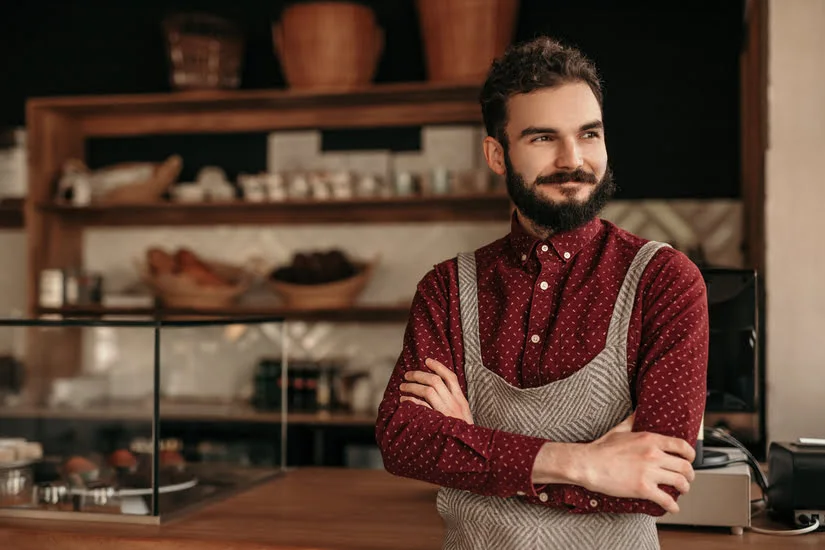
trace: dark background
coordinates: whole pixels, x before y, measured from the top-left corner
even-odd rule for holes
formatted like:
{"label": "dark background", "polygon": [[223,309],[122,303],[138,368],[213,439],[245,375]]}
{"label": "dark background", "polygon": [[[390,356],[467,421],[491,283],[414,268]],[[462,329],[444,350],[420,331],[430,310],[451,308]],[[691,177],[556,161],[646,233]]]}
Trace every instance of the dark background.
{"label": "dark background", "polygon": [[[740,197],[739,54],[743,45],[743,0],[693,0],[686,2],[627,0],[522,0],[515,39],[520,40],[544,33],[578,46],[597,63],[605,83],[605,118],[610,159],[620,188],[618,198],[689,198]],[[70,2],[35,0],[0,0],[0,126],[23,125],[25,99],[32,96],[158,92],[169,91],[168,70],[160,24],[165,14],[180,10],[197,10],[222,15],[242,24],[248,35],[242,89],[284,87],[283,77],[272,47],[270,26],[287,2],[240,0],[77,0]],[[173,153],[182,153],[186,166],[181,178],[190,179],[203,164],[223,165],[229,175],[266,169],[266,136],[262,134],[95,140],[89,143],[89,162],[93,167],[126,160],[159,160]],[[377,72],[377,82],[417,81],[426,79],[419,28],[413,0],[373,0],[372,4],[386,33],[386,47]],[[377,142],[387,148],[403,149],[417,147],[418,129],[373,132],[354,131],[325,136],[329,147],[374,148]]]}

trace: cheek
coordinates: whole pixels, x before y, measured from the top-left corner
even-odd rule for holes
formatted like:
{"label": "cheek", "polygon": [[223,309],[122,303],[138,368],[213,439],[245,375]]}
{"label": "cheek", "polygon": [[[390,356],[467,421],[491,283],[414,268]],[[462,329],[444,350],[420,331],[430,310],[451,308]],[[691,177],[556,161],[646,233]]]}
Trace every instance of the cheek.
{"label": "cheek", "polygon": [[598,177],[602,177],[606,171],[608,163],[607,153],[603,142],[598,146],[594,146],[593,149],[587,152],[585,158],[587,163]]}
{"label": "cheek", "polygon": [[545,172],[548,163],[552,164],[552,158],[549,162],[546,152],[543,156],[538,150],[527,151],[521,148],[519,151],[511,151],[510,158],[513,169],[523,177],[526,182],[533,182],[537,176]]}

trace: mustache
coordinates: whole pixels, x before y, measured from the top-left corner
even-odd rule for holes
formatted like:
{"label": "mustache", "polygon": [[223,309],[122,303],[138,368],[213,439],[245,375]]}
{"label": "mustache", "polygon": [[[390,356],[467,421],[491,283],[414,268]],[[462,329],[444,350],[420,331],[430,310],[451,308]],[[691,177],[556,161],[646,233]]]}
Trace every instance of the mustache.
{"label": "mustache", "polygon": [[579,168],[572,171],[562,171],[547,175],[541,175],[535,178],[535,184],[558,184],[566,182],[572,182],[592,184],[597,184],[598,182],[596,175],[583,169]]}

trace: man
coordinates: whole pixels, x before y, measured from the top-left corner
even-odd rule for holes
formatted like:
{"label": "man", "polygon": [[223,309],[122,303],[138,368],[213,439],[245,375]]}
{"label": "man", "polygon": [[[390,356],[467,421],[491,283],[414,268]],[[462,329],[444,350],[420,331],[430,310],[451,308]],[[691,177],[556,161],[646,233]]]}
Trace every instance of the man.
{"label": "man", "polygon": [[594,65],[579,52],[544,37],[511,48],[492,66],[480,98],[487,135],[482,145],[489,168],[505,177],[515,210],[507,237],[436,266],[418,284],[402,351],[379,410],[376,435],[388,472],[441,485],[437,505],[446,525],[445,548],[612,548],[659,548],[654,516],[678,512],[677,495],[687,492],[694,475],[691,464],[705,403],[708,336],[706,289],[697,267],[683,254],[670,247],[635,236],[596,216],[615,191],[605,146],[600,83]]}

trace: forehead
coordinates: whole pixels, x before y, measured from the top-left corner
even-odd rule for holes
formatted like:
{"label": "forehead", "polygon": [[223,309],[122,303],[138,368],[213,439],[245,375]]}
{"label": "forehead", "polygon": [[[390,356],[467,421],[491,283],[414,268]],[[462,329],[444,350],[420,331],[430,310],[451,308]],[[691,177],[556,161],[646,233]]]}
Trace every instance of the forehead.
{"label": "forehead", "polygon": [[602,120],[601,107],[589,86],[583,82],[573,82],[550,88],[544,88],[525,94],[517,94],[508,100],[508,114],[507,133],[514,139],[522,129],[529,127],[548,127],[563,131],[576,131],[581,125]]}

